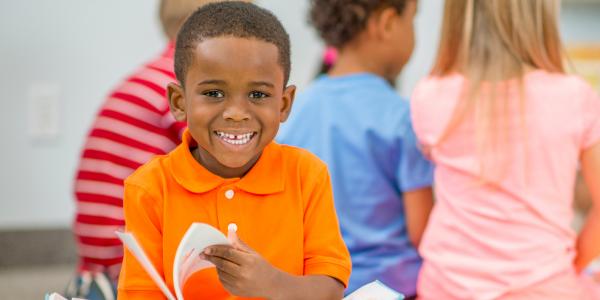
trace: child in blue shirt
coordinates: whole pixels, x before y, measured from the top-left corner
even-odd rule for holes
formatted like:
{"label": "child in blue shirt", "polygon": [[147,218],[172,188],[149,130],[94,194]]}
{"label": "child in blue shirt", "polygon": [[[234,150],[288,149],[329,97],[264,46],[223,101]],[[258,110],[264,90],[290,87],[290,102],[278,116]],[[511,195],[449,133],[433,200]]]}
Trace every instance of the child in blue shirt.
{"label": "child in blue shirt", "polygon": [[415,297],[417,276],[421,261],[416,249],[425,226],[433,203],[431,187],[433,166],[423,157],[417,146],[410,119],[408,102],[397,94],[392,85],[410,56],[414,47],[413,20],[416,10],[416,0],[376,1],[339,1],[313,0],[311,10],[311,21],[327,44],[336,47],[339,52],[338,60],[328,74],[320,77],[297,97],[294,112],[277,136],[280,142],[306,148],[326,162],[331,172],[336,207],[343,236],[352,256],[353,270],[347,292],[351,292],[361,286],[376,279],[410,297]]}

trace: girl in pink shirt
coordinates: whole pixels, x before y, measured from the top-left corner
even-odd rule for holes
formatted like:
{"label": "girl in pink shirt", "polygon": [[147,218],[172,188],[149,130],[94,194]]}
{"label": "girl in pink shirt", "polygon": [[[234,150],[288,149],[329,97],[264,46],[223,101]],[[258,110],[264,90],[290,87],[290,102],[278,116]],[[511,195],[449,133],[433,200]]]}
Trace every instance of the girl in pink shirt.
{"label": "girl in pink shirt", "polygon": [[[424,262],[418,285],[418,295],[423,299],[600,299],[599,287],[578,273],[600,253],[600,117],[600,98],[581,78],[564,74],[562,49],[557,26],[559,0],[452,0],[446,2],[440,49],[431,76],[418,84],[412,98],[412,113],[415,130],[424,150],[436,162],[435,183],[437,201],[420,247]],[[578,164],[590,189],[594,204],[582,231],[577,235],[571,227],[573,191]]]}

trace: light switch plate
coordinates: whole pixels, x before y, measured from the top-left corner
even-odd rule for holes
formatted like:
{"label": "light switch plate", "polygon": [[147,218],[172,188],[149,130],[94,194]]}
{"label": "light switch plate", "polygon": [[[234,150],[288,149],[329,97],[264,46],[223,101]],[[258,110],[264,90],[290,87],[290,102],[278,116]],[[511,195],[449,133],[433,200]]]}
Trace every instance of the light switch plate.
{"label": "light switch plate", "polygon": [[56,140],[60,134],[60,114],[61,116],[60,87],[57,83],[35,83],[30,85],[28,89],[28,134],[31,140],[36,141],[49,141]]}

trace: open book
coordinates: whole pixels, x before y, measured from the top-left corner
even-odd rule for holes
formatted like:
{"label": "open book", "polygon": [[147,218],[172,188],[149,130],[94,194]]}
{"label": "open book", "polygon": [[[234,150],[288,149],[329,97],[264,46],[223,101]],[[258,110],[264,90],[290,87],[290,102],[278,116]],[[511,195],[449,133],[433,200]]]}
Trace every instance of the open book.
{"label": "open book", "polygon": [[[214,266],[213,264],[200,258],[200,253],[207,247],[215,245],[231,244],[225,235],[210,225],[202,223],[192,223],[184,235],[177,249],[173,265],[173,279],[175,292],[175,296],[173,295],[163,279],[149,259],[132,233],[124,232],[115,232],[124,245],[133,255],[169,300],[183,300],[182,288],[187,279],[194,273],[203,269]],[[229,224],[229,231],[236,231],[236,224]]]}
{"label": "open book", "polygon": [[375,280],[373,282],[366,284],[359,288],[349,295],[341,300],[400,300],[405,299],[403,295],[395,291],[379,281]]}
{"label": "open book", "polygon": [[[68,300],[68,299],[64,297],[57,293],[54,293],[50,294],[46,294],[45,296],[45,300]],[[73,298],[70,300],[84,300],[86,299],[77,298]]]}

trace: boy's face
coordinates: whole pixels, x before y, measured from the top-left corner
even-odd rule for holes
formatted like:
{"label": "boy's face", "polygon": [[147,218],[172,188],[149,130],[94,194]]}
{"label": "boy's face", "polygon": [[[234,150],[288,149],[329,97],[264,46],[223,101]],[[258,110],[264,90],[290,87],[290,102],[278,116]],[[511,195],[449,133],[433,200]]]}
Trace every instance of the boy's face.
{"label": "boy's face", "polygon": [[256,162],[265,146],[273,140],[278,130],[280,123],[285,121],[289,115],[295,92],[295,86],[284,87],[284,69],[278,61],[278,49],[274,44],[254,39],[231,37],[217,37],[207,39],[199,43],[193,51],[194,59],[187,71],[184,88],[172,83],[168,89],[172,113],[178,121],[187,121],[190,133],[199,146],[194,154],[201,164],[213,173],[226,178],[243,176]]}

